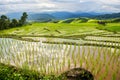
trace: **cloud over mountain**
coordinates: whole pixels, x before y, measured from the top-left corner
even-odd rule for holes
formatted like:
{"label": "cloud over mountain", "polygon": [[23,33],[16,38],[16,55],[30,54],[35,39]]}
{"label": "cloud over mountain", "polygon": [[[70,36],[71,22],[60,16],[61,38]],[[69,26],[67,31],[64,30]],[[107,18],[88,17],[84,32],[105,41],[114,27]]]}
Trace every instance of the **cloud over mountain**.
{"label": "cloud over mountain", "polygon": [[22,11],[31,12],[37,12],[52,11],[68,11],[73,12],[77,11],[86,12],[119,12],[120,10],[120,0],[0,0],[0,14],[4,13],[15,12],[24,12]]}

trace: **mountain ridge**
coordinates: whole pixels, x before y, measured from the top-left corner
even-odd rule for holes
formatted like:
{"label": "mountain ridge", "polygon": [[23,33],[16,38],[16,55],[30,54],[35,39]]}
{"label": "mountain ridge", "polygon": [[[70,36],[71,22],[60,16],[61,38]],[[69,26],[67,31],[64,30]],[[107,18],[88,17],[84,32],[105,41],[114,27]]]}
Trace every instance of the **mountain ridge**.
{"label": "mountain ridge", "polygon": [[[60,11],[58,12],[50,12],[36,13],[28,13],[28,21],[34,21],[43,22],[47,22],[57,20],[63,20],[71,18],[77,18],[81,17],[82,18],[83,17],[95,19],[107,19],[120,18],[120,13],[113,13],[107,14],[103,13],[102,15],[102,13],[88,12],[70,12],[64,11]],[[20,19],[20,18],[22,14],[23,13],[18,12],[16,13],[10,13],[6,14],[10,19],[15,18],[16,19]]]}
{"label": "mountain ridge", "polygon": [[96,16],[93,18],[100,19],[111,19],[116,18],[120,18],[120,12],[118,13],[105,14]]}

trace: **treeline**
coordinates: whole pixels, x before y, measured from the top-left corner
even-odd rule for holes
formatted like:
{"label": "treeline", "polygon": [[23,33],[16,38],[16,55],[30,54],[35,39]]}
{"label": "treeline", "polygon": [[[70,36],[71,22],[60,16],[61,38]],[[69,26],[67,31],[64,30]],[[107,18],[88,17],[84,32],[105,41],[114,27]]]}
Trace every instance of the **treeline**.
{"label": "treeline", "polygon": [[26,20],[28,16],[26,12],[24,12],[20,19],[21,20],[13,19],[11,20],[5,15],[0,16],[0,30],[2,30],[15,27],[22,26],[26,23]]}
{"label": "treeline", "polygon": [[112,23],[120,23],[120,18],[114,18],[116,19],[111,19],[99,20],[94,20],[94,22],[99,22]]}

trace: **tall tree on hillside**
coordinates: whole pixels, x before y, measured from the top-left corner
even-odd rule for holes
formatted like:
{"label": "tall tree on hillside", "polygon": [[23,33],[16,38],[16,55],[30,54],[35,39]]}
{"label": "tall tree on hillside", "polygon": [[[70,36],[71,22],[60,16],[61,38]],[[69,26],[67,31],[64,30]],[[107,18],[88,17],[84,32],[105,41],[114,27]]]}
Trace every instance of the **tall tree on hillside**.
{"label": "tall tree on hillside", "polygon": [[24,12],[23,15],[22,15],[20,20],[19,21],[20,26],[24,25],[28,16],[26,12]]}
{"label": "tall tree on hillside", "polygon": [[0,18],[0,30],[9,28],[10,20],[6,17],[8,16],[2,15]]}

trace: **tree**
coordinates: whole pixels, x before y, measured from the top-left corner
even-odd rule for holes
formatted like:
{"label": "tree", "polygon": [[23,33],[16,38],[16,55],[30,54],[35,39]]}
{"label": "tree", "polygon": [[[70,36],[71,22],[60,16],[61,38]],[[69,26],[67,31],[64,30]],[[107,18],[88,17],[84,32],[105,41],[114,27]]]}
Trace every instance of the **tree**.
{"label": "tree", "polygon": [[22,14],[20,21],[19,19],[19,23],[18,20],[14,19],[11,20],[5,15],[0,16],[0,30],[6,29],[10,28],[24,25],[26,22],[26,20],[28,16],[26,12],[24,12],[23,15]]}
{"label": "tree", "polygon": [[7,16],[3,15],[1,17],[2,21],[3,20],[7,19]]}
{"label": "tree", "polygon": [[7,19],[7,16],[3,15],[0,17],[0,30],[9,28],[10,21],[8,17]]}
{"label": "tree", "polygon": [[12,22],[10,23],[10,27],[17,27],[18,25],[18,21],[16,19],[12,19]]}
{"label": "tree", "polygon": [[26,12],[24,12],[23,15],[22,15],[20,20],[19,21],[19,25],[21,26],[25,24],[26,22],[26,20],[28,16]]}

